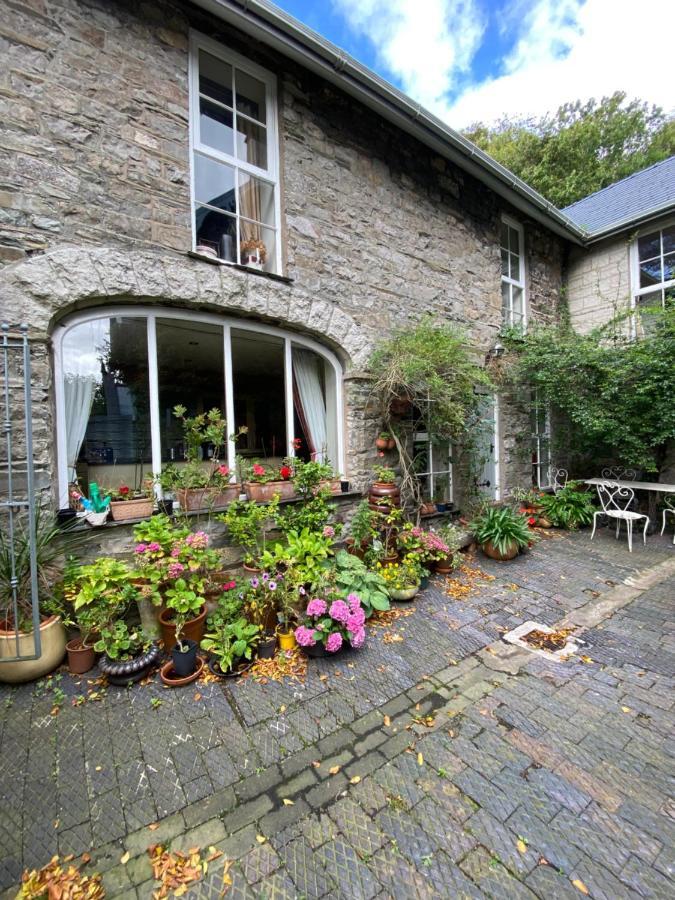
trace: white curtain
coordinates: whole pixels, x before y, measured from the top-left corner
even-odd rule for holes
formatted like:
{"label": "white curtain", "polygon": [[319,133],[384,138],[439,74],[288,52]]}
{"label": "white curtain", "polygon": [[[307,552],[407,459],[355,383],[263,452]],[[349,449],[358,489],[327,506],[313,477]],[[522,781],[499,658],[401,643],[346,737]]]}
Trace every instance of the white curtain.
{"label": "white curtain", "polygon": [[68,480],[76,480],[75,467],[85,435],[95,392],[97,384],[97,377],[90,375],[66,375],[64,379],[64,398],[67,450]]}
{"label": "white curtain", "polygon": [[321,462],[325,462],[327,450],[326,408],[321,383],[319,366],[321,361],[312,351],[293,349],[293,372],[304,417],[309,433],[308,437],[314,449],[313,458]]}

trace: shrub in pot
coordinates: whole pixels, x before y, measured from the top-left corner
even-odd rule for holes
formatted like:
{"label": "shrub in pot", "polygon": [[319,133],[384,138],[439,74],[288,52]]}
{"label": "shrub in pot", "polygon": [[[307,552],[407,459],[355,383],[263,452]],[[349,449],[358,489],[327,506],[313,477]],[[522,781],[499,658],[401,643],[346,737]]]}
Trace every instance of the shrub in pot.
{"label": "shrub in pot", "polygon": [[236,676],[249,667],[252,660],[254,651],[259,641],[260,629],[258,625],[249,622],[242,616],[232,621],[223,618],[210,620],[209,629],[201,642],[201,648],[210,654],[209,667],[214,674],[220,677]]}
{"label": "shrub in pot", "polygon": [[592,495],[578,489],[579,482],[570,482],[556,493],[540,497],[539,501],[543,514],[553,526],[571,530],[590,525],[593,519],[593,514],[596,508],[593,502]]}
{"label": "shrub in pot", "polygon": [[139,681],[148,674],[151,669],[159,660],[161,654],[158,646],[140,629],[132,629],[121,619],[107,625],[102,629],[100,637],[94,645],[96,651],[105,655],[99,662],[99,667],[111,684],[124,686]]}
{"label": "shrub in pot", "polygon": [[204,634],[204,627],[206,616],[205,600],[202,594],[197,592],[186,578],[179,577],[174,580],[173,585],[164,591],[164,597],[165,607],[160,613],[159,619],[163,645],[167,651],[174,647],[181,635],[193,641],[199,642]]}
{"label": "shrub in pot", "polygon": [[459,552],[461,541],[463,537],[463,532],[455,524],[449,523],[440,527],[436,530],[436,534],[445,543],[448,548],[448,554],[437,559],[435,567],[436,572],[443,574],[449,574],[461,565],[461,556]]}
{"label": "shrub in pot", "polygon": [[363,646],[366,636],[365,624],[366,616],[357,594],[350,594],[345,600],[333,593],[328,592],[321,596],[315,596],[308,602],[300,624],[295,630],[296,641],[308,656],[324,656],[333,655],[348,647],[359,648]]}
{"label": "shrub in pot", "polygon": [[485,554],[494,559],[503,561],[511,559],[532,544],[536,537],[529,528],[527,518],[509,506],[500,506],[490,505],[483,508],[470,524],[470,528],[474,535],[475,539]]}
{"label": "shrub in pot", "polygon": [[363,500],[359,504],[349,524],[349,536],[346,541],[348,548],[348,552],[362,558],[367,549],[371,546],[377,532],[375,525],[375,516],[367,501]]}
{"label": "shrub in pot", "polygon": [[279,499],[277,495],[265,507],[249,500],[232,502],[225,514],[216,518],[226,524],[229,535],[234,543],[244,550],[244,565],[250,569],[258,568],[260,558],[265,550],[267,541],[267,536],[274,526],[279,506]]}

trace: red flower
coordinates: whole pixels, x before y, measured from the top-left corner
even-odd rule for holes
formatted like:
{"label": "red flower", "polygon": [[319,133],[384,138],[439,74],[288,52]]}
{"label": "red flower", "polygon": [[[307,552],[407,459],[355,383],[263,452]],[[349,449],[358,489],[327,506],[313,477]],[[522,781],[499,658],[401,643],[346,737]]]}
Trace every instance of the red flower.
{"label": "red flower", "polygon": [[123,496],[125,496],[130,493],[130,489],[127,485],[122,485],[119,489],[119,494]]}
{"label": "red flower", "polygon": [[292,470],[287,466],[282,466],[279,471],[280,475],[283,480],[289,480],[292,474]]}
{"label": "red flower", "polygon": [[529,519],[528,517],[528,524],[529,526],[533,526],[536,524],[536,520],[534,517],[530,517]]}
{"label": "red flower", "polygon": [[218,467],[217,471],[221,476],[225,476],[229,475],[230,471],[228,465],[223,464]]}
{"label": "red flower", "polygon": [[297,450],[301,448],[302,443],[302,439],[295,437],[292,441],[292,445],[295,450]]}
{"label": "red flower", "polygon": [[262,476],[265,475],[265,467],[259,464],[254,464],[253,467],[253,473],[258,476]]}

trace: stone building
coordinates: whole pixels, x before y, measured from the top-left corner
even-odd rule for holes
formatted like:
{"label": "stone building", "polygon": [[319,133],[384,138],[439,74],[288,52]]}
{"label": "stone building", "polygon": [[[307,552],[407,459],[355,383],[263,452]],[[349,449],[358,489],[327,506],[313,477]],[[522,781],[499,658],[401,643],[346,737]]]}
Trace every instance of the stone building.
{"label": "stone building", "polygon": [[[268,3],[249,0],[142,2],[112,0],[9,0],[3,5],[1,82],[0,291],[2,320],[29,323],[34,369],[33,397],[38,479],[62,508],[74,477],[113,486],[182,457],[182,446],[170,409],[181,401],[193,412],[220,405],[233,428],[248,425],[248,451],[267,458],[289,454],[296,436],[318,457],[326,456],[357,489],[368,484],[379,423],[365,414],[363,367],[377,341],[426,314],[462,325],[480,360],[495,346],[501,326],[555,318],[570,250],[576,280],[588,257],[586,232],[512,174],[360,64]],[[487,497],[499,498],[517,485],[547,484],[546,415],[531,426],[527,385],[519,398],[486,398],[486,462],[477,482]],[[452,468],[451,448],[430,453],[426,490],[445,490],[458,506],[470,488]]]}

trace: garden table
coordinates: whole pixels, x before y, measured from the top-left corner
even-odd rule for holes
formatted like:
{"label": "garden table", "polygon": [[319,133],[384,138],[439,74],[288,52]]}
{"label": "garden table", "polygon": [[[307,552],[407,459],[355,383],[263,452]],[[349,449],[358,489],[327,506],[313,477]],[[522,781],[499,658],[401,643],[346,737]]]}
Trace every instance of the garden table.
{"label": "garden table", "polygon": [[648,505],[650,524],[650,534],[656,526],[656,502],[658,493],[675,494],[675,484],[671,484],[656,482],[635,481],[606,478],[592,478],[584,480],[584,483],[589,485],[610,484],[617,484],[622,487],[629,488],[635,491],[644,491],[648,492]]}

